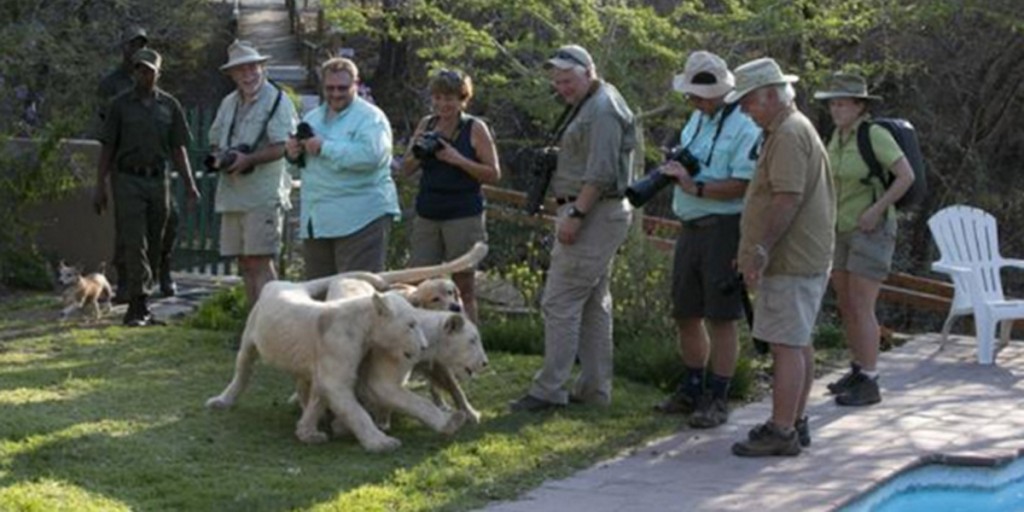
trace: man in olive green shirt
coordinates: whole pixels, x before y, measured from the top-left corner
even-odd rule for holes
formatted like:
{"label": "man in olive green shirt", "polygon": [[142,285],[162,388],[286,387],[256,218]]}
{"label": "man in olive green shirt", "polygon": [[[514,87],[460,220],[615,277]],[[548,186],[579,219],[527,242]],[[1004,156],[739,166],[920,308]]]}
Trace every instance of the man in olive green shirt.
{"label": "man in olive green shirt", "polygon": [[198,200],[199,196],[185,150],[190,135],[178,100],[156,87],[162,60],[158,52],[143,48],[133,56],[134,87],[119,94],[110,103],[100,140],[102,144],[94,200],[95,211],[100,215],[108,204],[107,183],[112,173],[116,173],[117,179],[111,181],[115,204],[115,229],[123,244],[126,275],[126,285],[129,307],[123,321],[125,325],[135,327],[154,324],[147,306],[147,290],[152,283],[154,270],[159,268],[162,241],[169,211],[169,163],[172,159],[186,182],[190,203]]}
{"label": "man in olive green shirt", "polygon": [[[543,367],[537,373],[527,394],[509,405],[512,411],[536,411],[562,406],[570,401],[593,405],[604,406],[611,403],[613,366],[611,272],[612,262],[618,248],[625,240],[632,214],[622,195],[629,184],[631,164],[636,143],[634,115],[616,88],[598,77],[593,59],[585,49],[577,45],[562,46],[545,65],[556,91],[574,110],[559,140],[560,153],[551,186],[559,206],[554,245],[542,300],[545,329],[545,354]],[[581,373],[568,391],[565,387],[576,359],[580,361]]]}

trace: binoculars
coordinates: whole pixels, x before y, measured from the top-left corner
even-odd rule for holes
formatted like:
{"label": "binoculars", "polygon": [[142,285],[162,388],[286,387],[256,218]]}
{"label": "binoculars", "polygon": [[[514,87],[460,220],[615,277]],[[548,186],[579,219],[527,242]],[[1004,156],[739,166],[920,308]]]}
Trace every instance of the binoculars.
{"label": "binoculars", "polygon": [[[643,178],[629,186],[625,192],[625,196],[634,207],[641,207],[652,199],[656,194],[675,181],[670,177],[664,174],[656,168]],[[685,147],[676,147],[667,156],[665,161],[675,161],[681,164],[691,176],[695,176],[700,170],[700,161]]]}

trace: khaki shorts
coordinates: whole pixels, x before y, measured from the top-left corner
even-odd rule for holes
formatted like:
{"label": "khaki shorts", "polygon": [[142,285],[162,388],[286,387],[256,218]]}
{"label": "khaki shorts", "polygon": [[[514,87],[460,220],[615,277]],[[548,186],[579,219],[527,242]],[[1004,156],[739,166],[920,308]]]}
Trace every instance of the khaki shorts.
{"label": "khaki shorts", "polygon": [[282,241],[283,211],[280,207],[269,207],[243,212],[225,212],[221,214],[220,235],[220,256],[273,256],[279,253]]}
{"label": "khaki shorts", "polygon": [[414,218],[413,224],[410,236],[411,254],[409,265],[413,267],[438,264],[446,261],[450,261],[468,252],[476,242],[486,242],[487,236],[485,225],[485,214],[467,217],[440,221],[427,219],[418,216]]}
{"label": "khaki shorts", "polygon": [[789,346],[803,347],[811,344],[813,329],[828,282],[828,273],[818,275],[807,276],[793,275],[777,275],[763,277],[757,290],[754,303],[754,325],[751,336],[764,341]]}
{"label": "khaki shorts", "polygon": [[896,241],[896,219],[889,219],[878,226],[875,230],[865,233],[858,229],[837,235],[833,261],[833,270],[845,271],[881,282],[887,278],[890,272]]}

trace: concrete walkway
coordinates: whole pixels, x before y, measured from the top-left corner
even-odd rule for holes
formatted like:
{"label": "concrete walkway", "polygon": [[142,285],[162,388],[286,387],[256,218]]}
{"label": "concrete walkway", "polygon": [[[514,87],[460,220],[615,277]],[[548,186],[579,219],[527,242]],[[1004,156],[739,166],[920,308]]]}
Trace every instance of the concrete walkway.
{"label": "concrete walkway", "polygon": [[684,430],[616,460],[604,462],[563,480],[548,482],[514,502],[497,503],[484,509],[491,512],[745,511],[829,511],[925,456],[936,453],[983,456],[1012,456],[1024,449],[1024,344],[1015,342],[998,354],[995,366],[979,366],[975,361],[974,338],[956,337],[941,351],[937,335],[920,336],[894,351],[883,353],[879,364],[884,402],[870,407],[853,409],[836,407],[824,387],[839,374],[817,380],[809,408],[813,445],[796,458],[743,459],[730,455],[731,444],[746,435],[747,429],[769,417],[770,401],[752,404],[735,411],[727,425],[711,431]]}

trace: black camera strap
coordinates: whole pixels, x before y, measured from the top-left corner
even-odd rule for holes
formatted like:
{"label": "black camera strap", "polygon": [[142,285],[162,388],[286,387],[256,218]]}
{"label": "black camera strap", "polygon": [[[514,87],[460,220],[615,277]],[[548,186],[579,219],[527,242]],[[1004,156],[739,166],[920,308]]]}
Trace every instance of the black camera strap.
{"label": "black camera strap", "polygon": [[577,103],[573,105],[567,105],[559,117],[555,124],[555,129],[551,134],[546,142],[546,146],[557,146],[559,141],[566,130],[586,102],[590,99],[600,86],[600,82],[594,80],[588,90],[587,94]]}
{"label": "black camera strap", "polygon": [[[255,151],[266,135],[269,124],[276,112],[283,96],[283,92],[279,87],[268,81],[268,82],[277,92],[276,98],[264,122],[260,133],[251,146],[251,148]],[[240,94],[236,104],[229,130],[227,140],[228,147],[233,147],[232,143],[232,139],[238,116],[239,109],[242,99]]]}
{"label": "black camera strap", "polygon": [[[716,130],[712,139],[712,143],[707,156],[704,162],[705,167],[710,166],[715,147],[722,132],[727,119],[737,108],[739,104],[738,103],[727,104],[722,111],[721,116],[717,124]],[[703,126],[703,116],[698,117],[698,124],[694,135],[685,147],[688,149],[697,138],[701,131]]]}
{"label": "black camera strap", "polygon": [[[454,144],[457,141],[466,125],[468,124],[467,117],[464,113],[460,113],[459,119],[454,133],[451,138],[445,137],[441,134],[447,141]],[[432,115],[428,121],[424,132],[434,131],[439,121],[439,115]]]}

